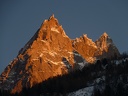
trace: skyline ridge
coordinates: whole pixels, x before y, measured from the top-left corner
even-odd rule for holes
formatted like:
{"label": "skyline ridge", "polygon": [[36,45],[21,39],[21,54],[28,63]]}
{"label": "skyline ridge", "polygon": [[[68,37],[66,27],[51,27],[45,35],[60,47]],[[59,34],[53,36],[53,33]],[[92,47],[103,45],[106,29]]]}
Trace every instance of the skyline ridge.
{"label": "skyline ridge", "polygon": [[0,66],[0,71],[2,72],[5,67],[17,54],[20,48],[24,46],[24,45],[28,40],[37,30],[41,24],[44,18],[46,18],[50,16],[54,13],[57,18],[62,25],[65,30],[67,35],[71,38],[74,39],[77,37],[79,37],[84,33],[88,34],[88,37],[92,39],[94,41],[96,41],[102,33],[106,31],[113,40],[115,44],[118,48],[121,54],[122,53],[128,50],[128,46],[124,43],[127,41],[128,31],[128,17],[128,11],[127,13],[128,5],[127,7],[128,3],[127,1],[101,1],[103,0],[98,1],[92,0],[94,1],[79,1],[81,2],[74,1],[72,4],[72,1],[37,1],[30,1],[32,2],[26,1],[19,1],[11,2],[1,1],[0,11],[1,13],[0,17],[1,24],[0,22],[1,36],[0,40],[2,45],[0,48],[1,52],[0,59],[1,57]]}

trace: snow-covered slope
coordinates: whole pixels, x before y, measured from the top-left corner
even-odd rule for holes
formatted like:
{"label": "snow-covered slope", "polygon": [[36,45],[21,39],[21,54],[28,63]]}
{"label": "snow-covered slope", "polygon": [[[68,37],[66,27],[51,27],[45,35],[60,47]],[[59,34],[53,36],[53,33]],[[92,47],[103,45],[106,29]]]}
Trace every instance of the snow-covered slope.
{"label": "snow-covered slope", "polygon": [[68,94],[67,96],[92,96],[93,95],[94,87],[95,86],[89,86],[91,87],[82,88],[84,89],[79,89],[79,90]]}

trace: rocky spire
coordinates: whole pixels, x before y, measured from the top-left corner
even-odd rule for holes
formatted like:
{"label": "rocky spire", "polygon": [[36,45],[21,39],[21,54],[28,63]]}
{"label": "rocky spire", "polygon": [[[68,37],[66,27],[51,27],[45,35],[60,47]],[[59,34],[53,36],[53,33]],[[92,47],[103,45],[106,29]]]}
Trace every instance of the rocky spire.
{"label": "rocky spire", "polygon": [[109,35],[105,32],[101,35],[107,37]]}
{"label": "rocky spire", "polygon": [[49,19],[50,19],[54,18],[54,14],[52,14]]}
{"label": "rocky spire", "polygon": [[116,53],[118,57],[119,55],[119,53],[118,49],[117,49],[109,35],[105,32],[100,36],[100,37],[97,41],[96,39],[96,43],[95,41],[97,48],[98,46],[99,51],[98,49],[100,55],[101,55],[102,58],[105,58],[113,56],[114,56]]}
{"label": "rocky spire", "polygon": [[111,39],[105,31],[100,37],[97,41],[96,39],[96,43],[97,47],[101,48],[102,50],[106,50],[107,47],[108,49],[108,45],[113,42],[112,41]]}
{"label": "rocky spire", "polygon": [[95,60],[94,54],[97,49],[97,48],[96,44],[92,41],[93,40],[89,38],[88,39],[87,34],[82,34],[84,35],[79,38],[77,38],[71,42],[73,42],[73,47],[84,57],[87,62],[93,63]]}

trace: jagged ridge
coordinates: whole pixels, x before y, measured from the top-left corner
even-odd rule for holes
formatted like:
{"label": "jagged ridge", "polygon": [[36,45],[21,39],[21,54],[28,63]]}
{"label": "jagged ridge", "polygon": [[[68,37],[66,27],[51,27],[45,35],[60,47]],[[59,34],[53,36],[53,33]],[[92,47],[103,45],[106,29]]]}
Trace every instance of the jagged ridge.
{"label": "jagged ridge", "polygon": [[60,24],[59,24],[57,19],[56,19],[53,14],[49,19],[44,21],[41,26],[35,34],[24,47],[20,50],[18,55],[5,69],[2,73],[0,77],[0,87],[5,90],[11,90],[12,93],[20,92],[21,91],[23,87],[32,87],[34,84],[39,83],[49,78],[54,76],[66,74],[71,71],[74,70],[83,68],[87,63],[87,62],[91,63],[95,61],[97,58],[99,59],[103,57],[110,57],[116,54],[117,56],[119,55],[119,51],[118,50],[114,45],[112,41],[109,36],[105,33],[95,42],[94,42],[86,36],[88,35],[83,35],[83,36],[74,40],[71,40],[65,33],[65,32]]}

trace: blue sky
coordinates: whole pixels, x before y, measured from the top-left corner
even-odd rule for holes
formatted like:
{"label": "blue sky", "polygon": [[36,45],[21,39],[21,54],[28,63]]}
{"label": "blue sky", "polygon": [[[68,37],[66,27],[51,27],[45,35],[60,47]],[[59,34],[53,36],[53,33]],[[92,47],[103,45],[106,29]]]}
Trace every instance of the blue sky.
{"label": "blue sky", "polygon": [[55,16],[59,21],[59,22],[63,27],[66,33],[69,37],[73,39],[77,37],[79,37],[83,34],[88,34],[88,37],[93,39],[93,41],[94,41],[99,38],[99,37],[103,32],[107,32],[110,37],[111,37],[121,53],[125,51],[128,51],[128,43],[127,45],[128,39],[128,1],[126,0],[0,0],[0,73],[1,73],[11,60],[17,56],[18,52],[27,42],[34,34],[40,26],[42,22],[46,19],[48,19],[53,13]]}

